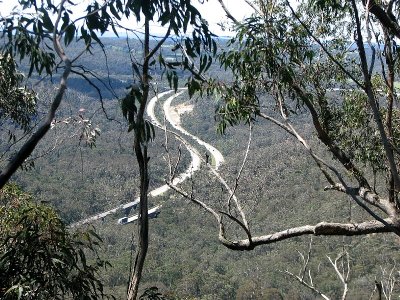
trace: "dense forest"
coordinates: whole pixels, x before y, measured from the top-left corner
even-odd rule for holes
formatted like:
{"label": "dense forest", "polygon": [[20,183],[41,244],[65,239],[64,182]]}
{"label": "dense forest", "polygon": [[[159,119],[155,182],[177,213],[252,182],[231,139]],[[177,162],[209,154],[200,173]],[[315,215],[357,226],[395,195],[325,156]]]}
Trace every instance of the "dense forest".
{"label": "dense forest", "polygon": [[[308,251],[309,237],[300,238],[277,245],[264,246],[252,252],[233,252],[219,245],[214,232],[213,220],[200,209],[172,191],[150,200],[152,205],[163,204],[161,215],[151,221],[150,248],[144,274],[143,287],[157,286],[165,295],[178,298],[203,299],[315,299],[315,295],[284,274],[286,270],[298,272],[302,266],[298,251],[304,254]],[[101,88],[105,110],[108,116],[117,120],[106,120],[96,93],[84,79],[72,78],[66,100],[59,114],[60,127],[49,134],[33,155],[35,167],[17,174],[15,180],[39,202],[49,203],[56,208],[65,222],[69,224],[129,202],[138,195],[138,170],[134,163],[129,135],[121,125],[120,102],[111,96],[106,88]],[[255,232],[274,231],[294,225],[299,221],[314,223],[324,220],[334,221],[346,218],[362,218],[345,197],[339,204],[323,188],[323,177],[309,158],[302,155],[303,151],[296,141],[270,125],[260,122],[255,125],[249,156],[237,194],[246,198],[245,208],[252,217],[252,227]],[[326,256],[336,257],[344,248],[351,254],[351,288],[350,299],[365,299],[373,292],[375,279],[384,279],[396,264],[397,241],[385,236],[367,236],[362,238],[314,238],[310,267],[321,290],[335,298],[341,295],[341,286]],[[211,98],[191,98],[185,93],[176,99],[175,105],[189,103],[194,105],[193,111],[182,114],[182,124],[190,132],[213,145],[223,153],[225,161],[220,171],[232,185],[245,153],[248,136],[248,127],[244,125],[230,129],[224,134],[218,133],[214,117],[216,102]],[[116,221],[125,214],[121,211],[87,226],[94,226],[103,241],[101,256],[112,264],[102,274],[107,289],[118,298],[124,298],[130,266],[131,250],[135,248],[133,233],[135,224],[120,225]],[[129,62],[126,40],[110,38],[102,40],[106,46],[112,88],[121,97],[129,83],[129,76],[119,75],[130,72],[125,69]],[[164,184],[168,171],[164,146],[164,132],[158,129],[151,150],[151,175],[150,190]],[[196,193],[215,201],[222,197],[221,186],[211,178],[206,169],[195,173],[192,183]],[[62,124],[65,119],[78,116],[82,111],[93,125],[101,130],[93,148],[81,141],[77,124]],[[310,117],[305,114],[297,121],[303,133],[311,137]],[[108,84],[108,74],[105,63],[91,68]],[[170,151],[177,157],[180,142],[170,139]],[[180,166],[183,170],[189,162],[188,152],[183,150]],[[51,93],[51,82],[43,82],[40,89],[43,94]],[[381,246],[392,242],[392,253],[382,253]],[[211,71],[221,78],[226,74],[214,64]],[[159,79],[160,92],[168,89],[168,82]],[[161,103],[156,111],[161,121],[164,117]],[[85,66],[94,62],[89,54],[84,61]],[[314,216],[320,211],[319,219]]]}
{"label": "dense forest", "polygon": [[[397,21],[388,29],[379,13],[367,22],[382,22],[385,38],[359,43],[363,32],[352,42],[351,23],[359,29],[357,5],[339,1],[328,4],[312,1],[295,12],[289,3],[287,10],[263,1],[248,1],[260,8],[241,25],[225,8],[226,14],[234,25],[237,35],[229,39],[211,36],[204,24],[193,23],[196,34],[179,36],[180,30],[169,36],[169,31],[184,25],[172,22],[165,37],[97,37],[93,32],[107,30],[89,18],[82,31],[74,30],[73,36],[81,34],[81,39],[68,38],[69,11],[50,5],[46,10],[38,9],[43,28],[51,32],[46,15],[50,11],[65,13],[60,33],[69,56],[80,58],[73,62],[62,101],[45,135],[18,167],[0,193],[0,267],[9,270],[10,249],[17,249],[19,236],[12,228],[32,228],[57,229],[58,236],[76,246],[62,250],[77,258],[78,276],[91,278],[93,271],[98,276],[92,287],[94,299],[109,295],[123,300],[130,290],[143,240],[143,212],[140,206],[127,210],[120,207],[146,194],[146,209],[161,205],[158,217],[149,219],[148,243],[138,295],[145,299],[390,299],[400,294],[398,263],[398,191],[397,187],[398,141]],[[2,37],[1,74],[8,67],[17,77],[16,84],[36,94],[35,112],[24,118],[29,109],[6,93],[7,76],[2,76],[0,100],[0,168],[5,171],[46,117],[59,93],[66,73],[46,72],[46,56],[33,51],[10,65],[6,53],[28,52],[18,36],[19,28],[4,27],[13,33]],[[11,289],[0,285],[0,299],[35,299],[34,291],[23,293],[25,286],[14,285]],[[179,117],[181,127],[193,136],[178,131],[168,119],[165,109],[169,97],[173,97],[171,107]],[[194,164],[193,147],[201,163],[189,178],[174,187],[173,179]],[[79,299],[87,281],[66,281],[71,298]],[[49,67],[68,69],[69,62],[55,45],[50,56],[56,53],[63,62]],[[83,225],[78,222],[115,208],[116,212]],[[158,126],[148,113],[148,99],[157,99],[154,110],[155,117],[163,126]],[[168,9],[154,0],[161,22],[165,25]],[[220,166],[205,143],[215,147],[224,157]],[[198,13],[189,5],[172,3],[189,15]],[[120,0],[110,4],[110,17],[118,15]],[[296,234],[291,231],[311,225],[323,228]],[[326,21],[313,23],[307,18],[312,16],[338,23],[335,29]],[[151,191],[168,184],[168,192],[153,197]],[[118,220],[138,214],[138,221],[121,224]],[[146,21],[149,17],[145,7],[140,9]],[[366,11],[374,15],[374,9],[367,6]],[[67,258],[56,256],[55,263]],[[95,242],[85,236],[93,233]],[[40,48],[47,36],[43,33]],[[104,11],[98,20],[105,20]],[[13,35],[19,38],[13,45]]]}

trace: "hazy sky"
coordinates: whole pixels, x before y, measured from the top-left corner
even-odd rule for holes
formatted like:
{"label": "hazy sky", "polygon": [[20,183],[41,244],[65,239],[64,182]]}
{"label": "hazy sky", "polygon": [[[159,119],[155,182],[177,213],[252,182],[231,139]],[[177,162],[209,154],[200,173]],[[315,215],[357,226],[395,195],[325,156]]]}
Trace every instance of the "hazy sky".
{"label": "hazy sky", "polygon": [[[204,4],[200,4],[196,5],[203,16],[208,22],[213,32],[219,35],[228,35],[228,33],[221,31],[217,23],[226,20],[224,13],[217,0],[209,0],[204,2]],[[237,19],[241,19],[246,16],[250,15],[252,11],[250,7],[242,0],[225,0],[224,2],[225,4],[231,12]],[[8,14],[14,6],[18,4],[18,0],[0,0],[0,14],[4,16]],[[87,4],[91,2],[90,0],[73,0],[74,3],[82,3],[81,7],[85,8]],[[152,31],[162,31],[162,29],[154,27]],[[194,0],[193,3],[197,3],[199,1]]]}

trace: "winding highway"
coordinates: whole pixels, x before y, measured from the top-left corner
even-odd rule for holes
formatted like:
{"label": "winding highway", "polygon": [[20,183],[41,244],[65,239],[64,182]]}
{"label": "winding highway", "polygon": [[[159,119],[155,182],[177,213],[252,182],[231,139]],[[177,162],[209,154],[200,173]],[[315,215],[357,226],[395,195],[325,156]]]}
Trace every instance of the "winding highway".
{"label": "winding highway", "polygon": [[173,115],[174,110],[172,109],[171,108],[171,104],[174,99],[181,94],[177,94],[177,96],[174,96],[169,98],[165,101],[163,106],[164,112],[166,119],[172,126],[174,128],[184,135],[188,136],[196,141],[199,145],[204,146],[209,153],[210,153],[214,160],[215,164],[215,169],[218,169],[220,165],[224,162],[224,159],[221,153],[221,152],[211,145],[205,142],[196,136],[195,136],[188,132],[182,127],[180,125],[178,119],[179,121],[179,116],[178,116],[174,118]]}
{"label": "winding highway", "polygon": [[[179,89],[179,92],[175,93],[171,90],[158,94],[150,100],[147,106],[147,114],[152,124],[162,130],[167,130],[175,135],[175,137],[182,142],[190,154],[191,158],[191,162],[185,171],[176,176],[172,181],[172,185],[176,186],[192,176],[194,172],[200,169],[202,163],[208,163],[202,157],[198,147],[204,147],[211,157],[214,164],[213,168],[217,170],[224,161],[223,156],[219,150],[202,140],[198,137],[190,133],[181,126],[179,113],[172,104],[174,99],[186,92],[186,89]],[[125,213],[126,217],[118,219],[118,224],[127,224],[138,220],[138,215],[127,217],[132,209],[136,208],[140,201],[139,196],[132,201],[118,206],[114,208],[79,221],[70,225],[71,228],[81,226],[104,218],[109,215],[120,211]],[[171,125],[174,130],[170,130],[167,125],[163,125],[157,118],[155,114],[155,108],[160,99],[164,99],[167,95],[171,95],[165,101],[163,105],[163,109],[166,121]],[[171,188],[165,184],[149,192],[149,196],[154,197],[161,195],[168,191]],[[156,217],[159,213],[162,205],[157,206],[149,209],[149,217]],[[191,143],[185,139],[190,137]]]}

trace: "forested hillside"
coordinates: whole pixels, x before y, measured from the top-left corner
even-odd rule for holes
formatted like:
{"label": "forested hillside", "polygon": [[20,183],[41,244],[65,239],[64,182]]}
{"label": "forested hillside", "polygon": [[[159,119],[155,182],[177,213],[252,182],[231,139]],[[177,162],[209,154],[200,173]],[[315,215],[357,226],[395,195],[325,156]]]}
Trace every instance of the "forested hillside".
{"label": "forested hillside", "polygon": [[[219,24],[232,36],[222,39],[212,33],[208,20],[191,0],[126,0],[92,1],[86,7],[68,0],[21,0],[8,16],[0,16],[0,263],[0,299],[291,299],[391,299],[399,295],[400,173],[399,47],[396,40],[400,38],[399,5],[396,1],[301,1],[295,4],[287,0],[242,2],[253,12],[240,20],[219,0],[224,17]],[[156,35],[153,29],[163,29]]]}
{"label": "forested hillside", "polygon": [[[150,250],[144,273],[144,286],[156,286],[164,293],[178,299],[313,299],[317,296],[283,273],[287,270],[296,273],[303,267],[298,251],[306,255],[310,240],[307,236],[277,245],[266,245],[249,252],[232,252],[218,243],[214,221],[201,209],[171,190],[164,195],[149,199],[152,205],[163,204],[161,215],[151,221]],[[72,223],[130,201],[138,195],[138,172],[131,149],[131,138],[121,123],[119,100],[112,97],[102,88],[104,106],[108,116],[117,120],[108,120],[102,111],[99,98],[86,82],[72,79],[65,103],[57,120],[62,123],[45,139],[33,156],[43,156],[35,160],[35,168],[17,174],[16,181],[38,201],[48,202],[57,209],[66,223]],[[356,221],[363,217],[344,196],[324,192],[324,180],[317,167],[295,140],[269,124],[259,120],[255,125],[249,154],[237,192],[251,218],[251,226],[255,233],[273,232],[301,223],[334,222],[346,218]],[[397,263],[397,241],[389,236],[339,237],[328,239],[314,237],[310,267],[318,288],[334,298],[340,297],[342,287],[326,255],[335,258],[344,248],[350,253],[350,299],[365,299],[373,292],[375,279],[384,278]],[[194,105],[193,111],[181,115],[183,127],[213,145],[223,153],[225,161],[220,170],[232,186],[243,159],[248,139],[248,126],[244,125],[228,129],[225,134],[218,133],[215,118],[216,99],[195,97],[191,100],[185,92],[175,100],[174,105],[189,103]],[[124,298],[131,261],[131,249],[135,249],[133,233],[135,224],[121,225],[116,222],[125,214],[121,211],[92,224],[103,239],[102,254],[112,265],[103,274],[106,287],[118,298]],[[124,39],[105,39],[112,87],[121,95],[130,83],[126,68],[129,63]],[[164,184],[168,173],[163,131],[157,130],[155,140],[151,149],[150,190]],[[221,186],[203,167],[186,186],[192,186],[196,194],[218,203],[224,195]],[[63,124],[64,119],[78,117],[80,113],[102,131],[92,148],[80,140],[78,124]],[[306,137],[312,137],[310,117],[305,113],[296,123]],[[97,65],[93,68],[108,84],[105,66]],[[177,157],[179,142],[170,137],[170,152]],[[190,162],[189,153],[182,148],[181,170]],[[51,83],[43,83],[42,94],[51,93]],[[380,247],[392,244],[392,252],[383,254]],[[222,78],[226,74],[215,65],[211,69]],[[167,82],[159,78],[160,92],[168,88]],[[159,119],[163,119],[162,104],[156,110]],[[93,56],[86,56],[84,63],[90,64]],[[340,201],[331,197],[340,197]]]}

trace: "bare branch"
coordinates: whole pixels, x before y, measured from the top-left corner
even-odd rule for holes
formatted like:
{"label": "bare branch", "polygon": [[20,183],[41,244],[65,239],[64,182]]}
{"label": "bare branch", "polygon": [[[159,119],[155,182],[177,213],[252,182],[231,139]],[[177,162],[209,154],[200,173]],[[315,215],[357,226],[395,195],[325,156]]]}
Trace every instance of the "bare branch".
{"label": "bare branch", "polygon": [[[172,167],[172,161],[170,153],[169,148],[168,132],[166,124],[166,119],[164,115],[164,127],[160,129],[164,129],[164,133],[165,139],[164,144],[164,148],[167,155],[167,161],[169,169],[169,180],[172,184],[176,175],[176,172],[180,162],[182,153],[181,148],[181,144],[179,145],[178,150],[178,157],[175,163],[174,167]],[[155,124],[156,126],[159,124]],[[175,138],[179,139],[178,137]]]}
{"label": "bare branch", "polygon": [[72,59],[71,58],[71,63],[73,63],[77,61],[77,60],[87,52],[90,46],[89,44],[86,44],[86,47],[78,54]]}
{"label": "bare branch", "polygon": [[172,189],[185,198],[200,206],[202,208],[214,216],[214,217],[217,221],[219,223],[221,219],[220,215],[213,209],[207,205],[203,202],[195,198],[192,194],[190,195],[182,189],[174,185],[170,182],[167,182],[167,183],[170,187]]}
{"label": "bare branch", "polygon": [[233,192],[230,187],[226,182],[224,178],[220,175],[218,171],[213,168],[209,165],[208,165],[210,172],[218,179],[228,192],[231,195],[233,195],[232,198],[238,211],[241,216],[243,224],[244,224],[247,229],[249,228],[246,216],[241,206],[239,201],[236,196]]}
{"label": "bare branch", "polygon": [[[174,174],[172,168],[172,162],[169,150],[169,142],[166,123],[166,118],[164,115],[164,145],[163,145],[167,155],[167,161],[169,169],[169,173],[170,179],[168,180],[172,181],[173,180],[173,176]],[[158,102],[158,93],[156,93],[157,100]]]}
{"label": "bare branch", "polygon": [[[71,72],[80,76],[91,86],[95,89],[99,98],[101,104],[101,108],[107,120],[111,121],[115,121],[115,119],[110,117],[107,112],[104,105],[104,101],[100,88],[87,76],[84,73],[76,71],[77,70],[71,70]],[[103,81],[96,77],[94,77],[98,80],[110,91],[111,91],[105,84]],[[84,72],[86,72],[85,69]]]}
{"label": "bare branch", "polygon": [[218,0],[218,2],[219,2],[227,17],[233,21],[236,25],[240,24],[238,20],[233,16],[227,8],[222,0]]}
{"label": "bare branch", "polygon": [[248,0],[245,0],[245,1],[254,11],[256,13],[260,15],[261,15],[261,11],[254,5],[254,3]]}
{"label": "bare branch", "polygon": [[250,244],[251,244],[252,236],[252,235],[249,229],[239,220],[231,214],[229,212],[229,214],[222,211],[218,211],[222,214],[226,216],[233,221],[239,225],[246,233]]}
{"label": "bare branch", "polygon": [[[359,183],[362,186],[370,188],[370,186],[366,178],[362,174],[362,173],[353,162],[345,152],[332,140],[328,134],[324,129],[320,121],[319,115],[310,99],[308,95],[301,87],[294,83],[293,88],[304,103],[307,107],[310,112],[312,119],[317,135],[321,142],[325,144],[331,152],[346,169],[353,174],[356,179]],[[337,176],[341,177],[339,173],[335,170],[330,168]]]}
{"label": "bare branch", "polygon": [[[314,283],[313,278],[311,274],[311,270],[308,267],[312,245],[312,241],[311,239],[309,246],[307,258],[306,260],[303,255],[299,252],[300,256],[301,256],[303,261],[303,265],[299,275],[297,276],[291,272],[287,270],[283,273],[293,278],[301,284],[320,296],[324,299],[331,299],[327,295],[323,293],[318,289]],[[343,289],[342,300],[346,299],[348,291],[348,280],[350,271],[349,258],[348,253],[345,251],[337,256],[334,262],[329,256],[327,256],[336,273],[340,280],[343,285]],[[343,261],[344,257],[346,260],[346,267],[341,266],[343,273],[339,270],[338,263],[339,259]],[[308,282],[305,280],[305,275],[308,268]]]}
{"label": "bare branch", "polygon": [[[369,185],[367,181],[361,174],[358,170],[351,162],[343,152],[338,147],[333,145],[329,138],[322,129],[319,123],[318,117],[312,105],[308,100],[306,96],[303,95],[305,103],[309,108],[313,116],[314,123],[318,131],[319,129],[319,136],[322,141],[328,146],[332,152],[342,163],[347,169],[352,171],[355,175],[360,184],[369,188]],[[290,123],[289,123],[287,118],[282,107],[282,96],[278,90],[278,97],[280,100],[280,104],[282,116],[286,122],[286,126],[294,136],[296,136],[300,142],[304,145],[314,159],[329,182],[332,184],[333,180],[325,170],[323,169],[321,163],[327,167],[336,174],[337,178],[339,179],[343,186],[347,188],[346,184],[340,173],[334,168],[326,163],[325,161],[314,155],[311,149],[300,135],[298,135],[296,131]],[[353,194],[349,194],[356,203],[364,209],[372,216],[377,220],[388,226],[383,219],[379,216],[363,203]],[[392,228],[394,232],[398,233],[399,232],[396,228]],[[301,92],[300,88],[299,90],[300,94]],[[390,204],[389,207],[393,207]],[[393,209],[396,210],[395,206]]]}
{"label": "bare branch", "polygon": [[[361,193],[369,203],[379,207],[387,213],[391,217],[395,216],[397,208],[391,204],[385,201],[384,205],[376,201],[376,197],[370,197],[370,187],[367,181],[358,170],[348,159],[344,153],[337,147],[332,145],[332,143],[329,138],[323,131],[313,106],[309,101],[306,96],[303,96],[306,104],[309,108],[313,116],[314,123],[317,129],[319,128],[319,137],[330,149],[348,170],[352,170],[361,185],[367,187],[359,190]],[[283,107],[283,97],[279,90],[277,90],[278,101],[282,117],[285,121],[286,125],[282,127],[292,133],[303,145],[309,152],[329,182],[334,186],[333,180],[329,175],[321,166],[324,165],[334,172],[341,183],[345,190],[350,191],[342,176],[337,170],[315,155],[304,139],[300,136],[289,122],[285,111]],[[346,193],[351,196],[354,201],[377,220],[390,227],[384,220],[368,207],[357,198],[358,194],[350,193]],[[392,230],[398,234],[400,233],[397,229],[393,227]],[[298,87],[300,94],[302,91]]]}
{"label": "bare branch", "polygon": [[228,206],[228,210],[230,213],[231,209],[231,201],[233,196],[234,196],[239,185],[239,181],[243,170],[246,163],[247,159],[251,144],[252,138],[252,126],[250,123],[249,128],[249,136],[247,145],[245,153],[242,164],[237,175],[235,179],[235,185],[229,197],[227,202]]}
{"label": "bare branch", "polygon": [[391,13],[391,8],[393,4],[389,4],[388,7],[388,11],[386,11],[374,0],[368,0],[366,1],[364,0],[362,1],[365,7],[366,6],[366,10],[373,14],[380,22],[382,25],[398,38],[400,38],[400,27],[398,23],[394,19],[390,17],[389,13]]}
{"label": "bare branch", "polygon": [[296,136],[288,126],[280,122],[274,118],[265,114],[261,112],[260,111],[259,116],[260,116],[265,119],[269,121],[270,121],[276,125],[280,127],[286,131],[294,137],[296,137]]}
{"label": "bare branch", "polygon": [[[315,225],[308,225],[290,228],[282,231],[266,235],[255,237],[252,238],[252,249],[256,246],[274,243],[280,241],[299,236],[307,235],[324,236],[330,236],[334,235],[341,236],[353,236],[377,233],[392,232],[391,228],[377,221],[367,221],[369,222],[355,223],[332,223],[322,222]],[[235,242],[237,246],[234,250],[251,250],[247,240],[239,240]],[[393,226],[394,224],[392,220],[388,218],[385,222]]]}
{"label": "bare branch", "polygon": [[[14,141],[8,145],[6,149],[4,151],[0,156],[0,160],[2,160],[7,153],[11,151],[11,149],[17,145],[19,143],[27,138],[34,130],[38,125],[38,123],[36,123],[36,124],[27,130],[24,134]],[[0,124],[3,125],[3,124],[4,123]]]}
{"label": "bare branch", "polygon": [[[382,221],[370,221],[359,223],[334,223],[322,222],[315,225],[307,225],[285,229],[285,230],[262,236],[252,237],[251,239],[239,240],[234,241],[226,239],[226,237],[220,234],[220,240],[223,245],[230,249],[237,250],[252,250],[257,246],[269,244],[296,237],[305,235],[324,236],[330,236],[334,235],[341,236],[353,236],[370,234],[375,233],[383,233],[394,232],[395,224],[390,217]],[[188,194],[181,189],[169,183],[169,186],[185,198],[195,203],[213,215],[221,229],[222,221],[221,216],[214,210],[203,202]]]}
{"label": "bare branch", "polygon": [[317,164],[323,174],[329,183],[334,184],[334,180],[332,178],[328,173],[323,167],[324,166],[331,170],[336,174],[338,178],[341,177],[340,173],[332,166],[330,165],[321,158],[315,155],[313,151],[304,138],[301,137],[299,133],[298,133],[290,122],[287,116],[283,107],[283,96],[280,90],[277,87],[277,91],[276,91],[280,108],[281,115],[285,122],[285,124],[282,128],[284,129],[296,138],[306,149]]}
{"label": "bare branch", "polygon": [[329,186],[325,187],[324,190],[334,190],[342,192],[346,194],[360,197],[368,203],[380,209],[388,215],[393,217],[396,213],[396,208],[393,204],[389,203],[387,199],[383,199],[378,195],[372,191],[368,189],[362,187],[356,188],[349,187],[345,187],[341,184],[336,184]]}
{"label": "bare branch", "polygon": [[207,81],[207,79],[200,71],[193,61],[191,57],[188,54],[185,47],[180,44],[179,43],[180,50],[181,48],[182,53],[190,63],[191,65],[191,66],[188,70],[198,78],[205,82]]}
{"label": "bare branch", "polygon": [[172,182],[176,174],[178,166],[180,162],[182,153],[181,149],[181,145],[179,145],[178,150],[178,157],[175,164],[174,168],[172,170],[170,181],[171,180]]}
{"label": "bare branch", "polygon": [[[343,285],[343,289],[342,300],[345,300],[347,296],[348,290],[348,281],[350,270],[349,259],[347,250],[343,253],[339,254],[335,260],[336,261],[332,261],[332,260],[328,255],[328,259],[335,271],[340,280]],[[347,258],[346,259],[346,269],[347,270],[343,269],[343,275],[341,272],[338,267],[337,263],[339,259],[344,259],[343,257]]]}
{"label": "bare branch", "polygon": [[[386,226],[391,229],[391,231],[397,234],[398,235],[400,235],[400,231],[398,227],[394,226],[390,223],[386,222],[386,219],[384,219],[378,215],[357,197],[357,195],[352,193],[347,193],[355,202],[367,212],[374,218],[385,226]],[[341,185],[342,184],[345,190],[348,190],[349,188],[342,179],[341,181]],[[367,200],[370,197],[366,197]],[[368,200],[371,201],[371,200],[372,199]]]}
{"label": "bare branch", "polygon": [[156,46],[152,49],[146,57],[145,56],[144,64],[147,64],[149,61],[154,55],[161,47],[167,39],[169,37],[171,30],[171,26],[169,26],[167,31],[163,38],[158,42]]}
{"label": "bare branch", "polygon": [[310,272],[309,275],[310,279],[310,283],[308,283],[302,278],[296,275],[295,275],[287,270],[283,273],[291,277],[299,282],[299,283],[313,291],[315,293],[322,297],[322,298],[326,300],[330,300],[330,298],[317,289],[313,283],[312,278]]}
{"label": "bare branch", "polygon": [[307,254],[307,258],[305,260],[304,257],[301,253],[301,255],[303,259],[303,269],[301,273],[301,279],[304,280],[305,275],[309,261],[310,261],[312,249],[312,244],[313,240],[311,236],[310,240]]}
{"label": "bare branch", "polygon": [[389,272],[387,272],[386,268],[381,267],[382,279],[379,284],[380,288],[379,292],[384,295],[385,299],[389,299],[388,300],[392,299],[394,289],[397,281],[395,275],[393,274],[396,269],[396,263],[394,263],[392,268],[391,268]]}

